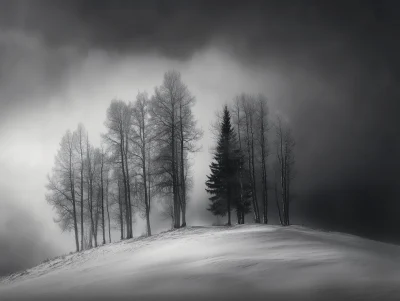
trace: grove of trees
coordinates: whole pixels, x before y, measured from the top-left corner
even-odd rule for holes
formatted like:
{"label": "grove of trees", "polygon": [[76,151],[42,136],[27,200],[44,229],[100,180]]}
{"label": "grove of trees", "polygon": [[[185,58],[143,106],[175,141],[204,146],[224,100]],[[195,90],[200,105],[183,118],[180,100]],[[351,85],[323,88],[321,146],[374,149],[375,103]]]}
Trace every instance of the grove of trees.
{"label": "grove of trees", "polygon": [[[112,240],[111,229],[119,229],[121,239],[131,239],[137,213],[146,221],[146,233],[149,237],[152,232],[151,213],[157,199],[162,205],[162,217],[170,219],[172,228],[186,227],[186,209],[192,184],[190,157],[200,149],[199,142],[203,134],[192,111],[195,99],[177,71],[169,71],[164,74],[163,83],[155,88],[152,96],[145,92],[139,92],[134,101],[112,100],[106,112],[104,125],[106,130],[102,133],[100,146],[93,146],[88,133],[81,122],[74,131],[67,130],[61,140],[52,171],[48,176],[46,200],[57,212],[56,221],[64,231],[73,231],[77,251],[98,246]],[[245,223],[245,216],[251,213],[255,223],[268,223],[270,198],[268,192],[273,190],[280,222],[284,226],[290,225],[291,186],[294,175],[294,138],[288,126],[279,116],[273,126],[269,119],[267,99],[264,95],[241,94],[236,97],[230,106],[226,105],[218,115],[215,127],[217,140],[206,183],[206,191],[210,194],[208,211],[219,217],[227,216],[227,224],[232,225],[231,212],[236,211],[238,225]],[[271,149],[270,129],[275,131],[275,147]],[[270,164],[272,153],[277,158]]]}
{"label": "grove of trees", "polygon": [[107,130],[101,136],[102,144],[98,147],[93,146],[83,124],[79,124],[75,131],[68,130],[61,139],[59,150],[55,158],[53,169],[48,178],[46,200],[56,209],[57,216],[56,220],[64,231],[73,231],[77,251],[93,247],[111,240],[111,227],[120,229],[120,239],[132,238],[135,214],[139,213],[146,221],[147,235],[151,236],[151,226],[150,213],[156,198],[164,200],[164,215],[172,219],[174,228],[186,227],[186,211],[188,199],[188,193],[191,188],[190,155],[199,149],[198,143],[203,134],[197,125],[192,110],[195,103],[195,98],[184,83],[179,72],[170,70],[164,74],[163,83],[154,90],[152,97],[145,92],[139,92],[134,102],[113,99],[107,110],[104,124]]}
{"label": "grove of trees", "polygon": [[252,212],[254,223],[268,223],[269,200],[268,191],[274,188],[276,202],[280,223],[285,226],[290,225],[290,206],[291,198],[290,189],[294,174],[293,170],[294,162],[294,150],[295,142],[288,124],[283,122],[280,116],[273,126],[275,133],[275,148],[274,177],[270,177],[268,165],[270,154],[269,131],[272,127],[269,121],[267,98],[263,95],[255,95],[242,94],[235,98],[231,106],[224,106],[222,114],[217,114],[216,132],[217,140],[213,160],[210,165],[210,173],[207,177],[206,190],[210,195],[210,205],[208,210],[217,216],[227,216],[227,224],[231,226],[231,211],[236,208],[238,225],[244,223],[245,215]]}

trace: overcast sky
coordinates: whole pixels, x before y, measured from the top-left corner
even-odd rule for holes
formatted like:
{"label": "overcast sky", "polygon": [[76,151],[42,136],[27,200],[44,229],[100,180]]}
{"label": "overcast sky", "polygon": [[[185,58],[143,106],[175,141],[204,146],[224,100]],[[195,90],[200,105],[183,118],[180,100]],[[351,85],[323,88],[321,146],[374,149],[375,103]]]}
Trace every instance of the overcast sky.
{"label": "overcast sky", "polygon": [[[74,250],[72,237],[61,232],[53,221],[54,213],[44,199],[46,176],[51,170],[61,136],[68,129],[75,129],[79,121],[83,122],[94,144],[99,145],[106,109],[114,97],[133,101],[138,91],[153,92],[155,86],[161,85],[164,71],[175,69],[181,72],[183,80],[197,99],[194,111],[205,134],[201,142],[203,149],[194,158],[194,187],[188,214],[188,224],[209,224],[214,220],[206,210],[207,200],[204,185],[213,141],[209,129],[215,112],[240,92],[263,93],[269,98],[270,112],[283,114],[290,122],[296,138],[297,178],[295,182],[294,222],[357,233],[378,239],[399,241],[400,231],[396,221],[400,213],[399,198],[399,95],[399,5],[394,1],[333,1],[322,4],[318,1],[220,1],[218,5],[210,1],[2,1],[0,5],[0,274],[34,264],[48,257]],[[136,234],[142,231],[139,224]]]}

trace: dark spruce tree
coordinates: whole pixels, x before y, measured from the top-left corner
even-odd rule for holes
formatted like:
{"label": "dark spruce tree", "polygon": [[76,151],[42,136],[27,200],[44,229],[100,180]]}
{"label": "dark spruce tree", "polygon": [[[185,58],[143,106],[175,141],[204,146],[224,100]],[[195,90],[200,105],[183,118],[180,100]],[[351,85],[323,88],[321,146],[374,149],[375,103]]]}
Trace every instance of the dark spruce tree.
{"label": "dark spruce tree", "polygon": [[244,215],[250,211],[250,204],[247,181],[242,177],[247,173],[243,169],[243,156],[239,150],[236,135],[231,124],[231,116],[226,105],[223,110],[222,122],[219,131],[219,135],[216,149],[214,155],[213,161],[210,165],[211,174],[207,176],[206,187],[206,191],[211,194],[209,210],[216,216],[223,216],[228,215],[228,225],[231,225],[231,210],[236,207],[238,219],[238,223],[244,223]]}

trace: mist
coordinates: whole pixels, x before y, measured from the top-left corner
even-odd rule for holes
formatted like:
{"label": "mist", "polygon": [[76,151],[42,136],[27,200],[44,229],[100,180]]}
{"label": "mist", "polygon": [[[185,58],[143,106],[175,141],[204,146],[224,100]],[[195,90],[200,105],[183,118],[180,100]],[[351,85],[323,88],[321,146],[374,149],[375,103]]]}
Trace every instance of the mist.
{"label": "mist", "polygon": [[[395,3],[388,1],[378,6],[363,2],[355,3],[344,9],[343,2],[324,8],[313,1],[306,5],[292,3],[286,6],[257,2],[247,5],[214,6],[198,2],[192,5],[177,1],[167,8],[152,1],[140,3],[136,10],[118,7],[103,1],[47,1],[4,1],[1,15],[0,48],[0,188],[0,258],[7,258],[0,265],[0,274],[31,266],[49,257],[73,251],[72,235],[61,232],[53,221],[54,213],[45,200],[46,177],[51,170],[61,137],[67,129],[74,130],[79,122],[83,122],[94,145],[100,145],[106,110],[112,99],[133,100],[139,91],[152,92],[162,81],[164,72],[171,69],[181,72],[183,80],[197,99],[194,114],[205,133],[201,142],[202,150],[193,157],[194,186],[188,206],[188,222],[193,225],[211,224],[215,219],[206,210],[209,201],[204,186],[214,141],[210,129],[216,112],[240,93],[263,93],[268,97],[270,111],[285,116],[293,130],[296,141],[296,179],[294,183],[293,218],[294,223],[353,233],[380,240],[399,242],[399,231],[396,226],[398,209],[399,178],[398,173],[400,144],[398,131],[399,93],[399,42],[392,36],[397,31]],[[152,215],[153,227],[159,231],[168,229],[168,223],[158,222],[157,212]],[[143,233],[143,223],[138,219],[135,234]]]}

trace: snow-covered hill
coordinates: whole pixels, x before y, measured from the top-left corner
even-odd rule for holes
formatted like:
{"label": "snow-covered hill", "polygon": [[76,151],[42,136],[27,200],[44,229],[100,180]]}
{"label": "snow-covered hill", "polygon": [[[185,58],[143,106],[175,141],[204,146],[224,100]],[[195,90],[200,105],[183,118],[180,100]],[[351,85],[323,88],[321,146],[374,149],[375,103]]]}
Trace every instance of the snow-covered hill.
{"label": "snow-covered hill", "polygon": [[359,300],[400,300],[400,247],[368,240],[349,235],[321,232],[298,227],[283,227],[258,225],[230,227],[193,227],[163,233],[147,238],[129,240],[70,255],[47,262],[24,272],[3,278],[0,283],[0,300],[188,300]]}

